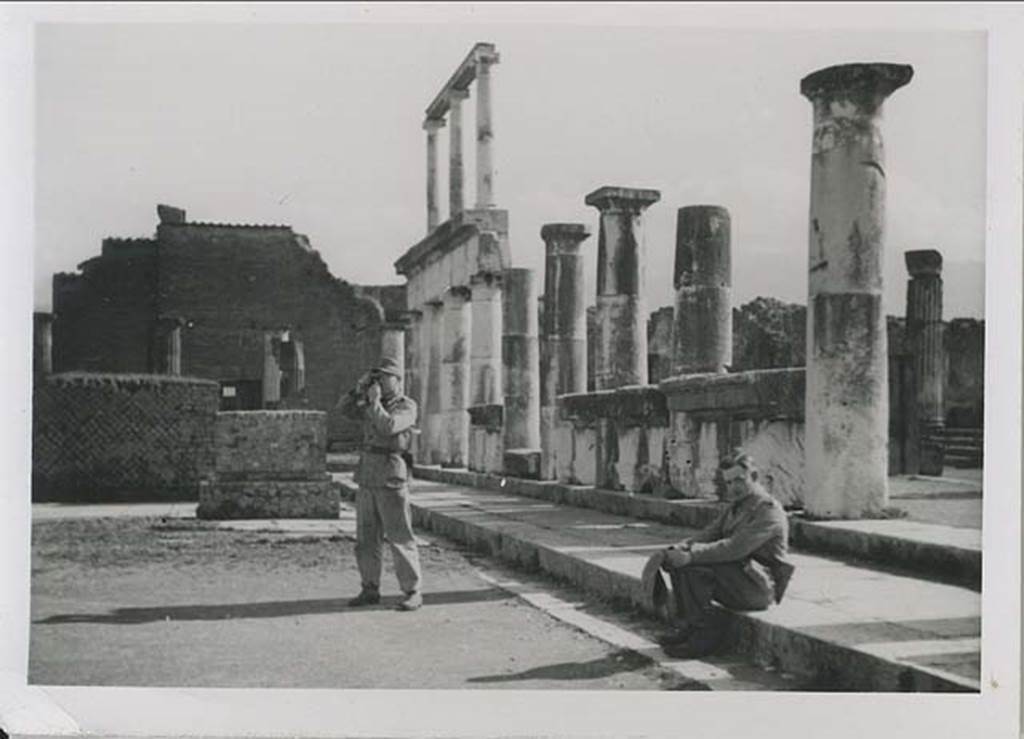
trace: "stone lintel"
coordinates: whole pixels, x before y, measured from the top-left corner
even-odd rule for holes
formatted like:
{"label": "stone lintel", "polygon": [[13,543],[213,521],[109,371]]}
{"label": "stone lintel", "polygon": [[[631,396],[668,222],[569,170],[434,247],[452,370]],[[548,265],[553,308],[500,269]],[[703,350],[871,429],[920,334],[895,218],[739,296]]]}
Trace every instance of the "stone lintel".
{"label": "stone lintel", "polygon": [[663,380],[658,387],[665,393],[669,410],[693,413],[719,413],[740,414],[746,417],[803,419],[804,415],[805,389],[805,367],[749,371],[732,374],[707,374],[678,376]]}
{"label": "stone lintel", "polygon": [[572,421],[575,425],[585,427],[594,425],[599,419],[606,418],[614,419],[620,426],[668,426],[669,420],[665,394],[655,385],[636,385],[588,393],[577,393],[561,395],[556,400],[558,418],[567,421]]}
{"label": "stone lintel", "polygon": [[585,203],[602,211],[616,209],[631,210],[639,213],[649,206],[660,200],[660,192],[652,189],[643,189],[614,186],[603,186],[588,194],[585,198]]}
{"label": "stone lintel", "polygon": [[470,417],[471,426],[482,427],[490,431],[501,431],[504,417],[504,408],[503,404],[486,404],[482,405],[472,406],[467,409]]}
{"label": "stone lintel", "polygon": [[585,224],[579,223],[549,223],[542,226],[540,233],[541,237],[549,247],[557,247],[558,251],[573,250],[583,241],[591,236],[591,232]]}
{"label": "stone lintel", "polygon": [[[461,245],[475,235],[486,232],[495,232],[500,237],[508,234],[508,211],[503,209],[488,208],[486,209],[466,209],[441,224],[423,239],[411,247],[394,264],[397,274],[408,277],[421,269],[435,256],[443,256]],[[508,264],[507,247],[504,247],[501,256],[503,265]]]}
{"label": "stone lintel", "polygon": [[800,87],[801,94],[813,101],[848,98],[857,101],[884,98],[897,89],[909,83],[913,76],[913,67],[909,65],[885,63],[852,63],[832,66],[815,71],[802,79]]}
{"label": "stone lintel", "polygon": [[501,60],[493,43],[477,42],[427,108],[426,113],[426,120],[442,120],[449,109],[450,94],[454,91],[467,91],[470,84],[475,80],[477,73],[477,65],[481,63],[496,64]]}
{"label": "stone lintel", "polygon": [[939,276],[941,274],[943,261],[941,253],[936,250],[913,250],[905,252],[905,263],[911,277]]}

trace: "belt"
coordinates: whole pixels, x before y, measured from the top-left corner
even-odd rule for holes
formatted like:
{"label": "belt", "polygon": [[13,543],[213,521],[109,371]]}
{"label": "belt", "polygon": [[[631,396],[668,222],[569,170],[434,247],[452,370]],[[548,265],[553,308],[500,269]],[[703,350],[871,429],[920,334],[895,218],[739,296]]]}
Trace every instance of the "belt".
{"label": "belt", "polygon": [[403,452],[401,450],[386,448],[387,447],[371,446],[368,445],[364,447],[363,451],[368,453],[387,454],[400,454]]}

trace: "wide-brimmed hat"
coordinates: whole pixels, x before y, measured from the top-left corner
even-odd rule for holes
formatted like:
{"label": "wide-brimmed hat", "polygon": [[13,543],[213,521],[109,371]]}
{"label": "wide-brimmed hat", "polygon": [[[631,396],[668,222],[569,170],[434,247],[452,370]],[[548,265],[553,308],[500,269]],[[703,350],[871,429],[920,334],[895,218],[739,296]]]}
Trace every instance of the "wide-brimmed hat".
{"label": "wide-brimmed hat", "polygon": [[389,374],[402,380],[402,371],[397,361],[390,357],[385,357],[380,362],[377,367],[375,367],[374,372],[378,373]]}

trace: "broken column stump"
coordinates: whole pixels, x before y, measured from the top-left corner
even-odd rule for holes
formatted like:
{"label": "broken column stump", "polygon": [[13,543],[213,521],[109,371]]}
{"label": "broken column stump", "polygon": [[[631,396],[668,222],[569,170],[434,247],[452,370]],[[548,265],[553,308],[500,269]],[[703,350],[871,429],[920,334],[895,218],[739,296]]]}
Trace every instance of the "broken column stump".
{"label": "broken column stump", "polygon": [[203,519],[337,518],[340,513],[340,497],[326,470],[327,415],[320,411],[285,410],[281,411],[218,412],[215,427],[215,479],[201,484],[197,517]]}

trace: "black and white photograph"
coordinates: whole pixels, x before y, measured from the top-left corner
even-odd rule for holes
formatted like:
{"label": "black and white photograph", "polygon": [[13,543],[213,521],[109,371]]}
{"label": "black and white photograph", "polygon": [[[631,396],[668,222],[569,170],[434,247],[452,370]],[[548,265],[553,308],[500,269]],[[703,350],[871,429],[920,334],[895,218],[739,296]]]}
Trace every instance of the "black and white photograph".
{"label": "black and white photograph", "polygon": [[683,736],[806,733],[817,736],[1018,736],[1020,702],[1021,196],[1024,8],[1017,4],[849,5],[527,4],[132,5],[3,7],[8,300],[5,547],[0,726],[8,736]]}

